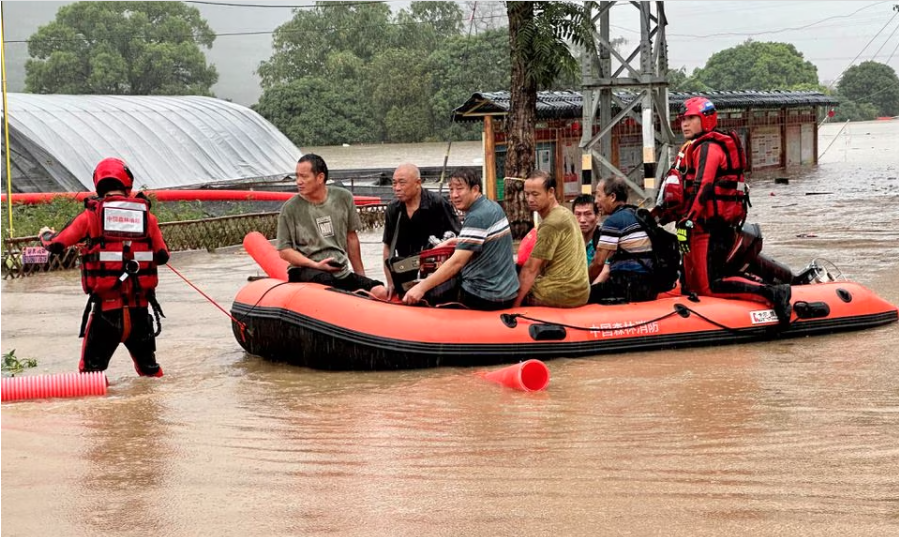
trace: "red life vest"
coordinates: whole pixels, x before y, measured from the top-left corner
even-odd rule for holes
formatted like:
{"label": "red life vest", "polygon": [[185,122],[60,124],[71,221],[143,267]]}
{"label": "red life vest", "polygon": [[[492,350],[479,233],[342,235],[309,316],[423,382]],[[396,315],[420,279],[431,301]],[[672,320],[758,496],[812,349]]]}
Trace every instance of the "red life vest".
{"label": "red life vest", "polygon": [[[686,207],[688,211],[697,195],[702,206],[701,214],[694,216],[695,221],[701,225],[720,223],[735,226],[743,225],[747,215],[747,210],[750,205],[748,187],[745,182],[744,173],[746,166],[746,159],[739,136],[733,131],[726,133],[714,129],[694,140],[687,150],[685,160],[687,167],[685,189]],[[718,145],[723,151],[725,158],[723,163],[716,170],[714,182],[699,187],[700,178],[696,178],[697,170],[693,167],[702,145],[707,143]]]}
{"label": "red life vest", "polygon": [[693,141],[688,141],[681,146],[674,164],[668,173],[661,186],[653,214],[662,224],[679,219],[689,208],[686,204],[687,199],[684,193],[686,180],[685,175],[686,168],[685,161],[686,153]]}
{"label": "red life vest", "polygon": [[155,289],[158,283],[157,269],[149,229],[149,202],[141,198],[110,196],[100,199],[94,198],[86,201],[85,206],[90,217],[89,226],[89,237],[86,248],[82,251],[82,285],[85,292],[97,296],[103,310],[116,309],[124,307],[146,307],[148,303],[148,294]]}

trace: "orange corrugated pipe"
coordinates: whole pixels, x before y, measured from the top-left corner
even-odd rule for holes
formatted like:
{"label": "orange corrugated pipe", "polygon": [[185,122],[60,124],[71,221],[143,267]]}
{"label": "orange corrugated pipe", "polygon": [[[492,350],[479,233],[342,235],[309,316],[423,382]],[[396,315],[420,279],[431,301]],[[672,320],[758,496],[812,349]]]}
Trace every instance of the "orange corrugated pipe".
{"label": "orange corrugated pipe", "polygon": [[3,378],[0,388],[3,402],[11,401],[65,397],[77,397],[89,395],[107,395],[108,380],[103,372],[91,372],[89,373],[72,373],[45,375],[11,377]]}
{"label": "orange corrugated pipe", "polygon": [[[143,192],[148,195],[153,195],[157,201],[285,201],[291,198],[296,192],[253,191],[245,190],[149,190]],[[35,204],[48,203],[53,199],[59,197],[67,197],[79,201],[97,194],[90,192],[55,192],[53,193],[12,193],[11,198],[12,203],[23,204]],[[380,198],[375,196],[354,196],[355,204],[361,206],[377,204],[381,203]],[[6,202],[6,194],[0,195],[0,201]]]}

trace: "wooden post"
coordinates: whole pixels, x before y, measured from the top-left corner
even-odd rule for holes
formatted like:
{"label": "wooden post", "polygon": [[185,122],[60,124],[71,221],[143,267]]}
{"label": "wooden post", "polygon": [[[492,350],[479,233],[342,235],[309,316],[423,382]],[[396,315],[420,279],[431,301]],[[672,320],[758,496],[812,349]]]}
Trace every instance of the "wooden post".
{"label": "wooden post", "polygon": [[[813,160],[812,164],[817,165],[819,161],[818,156],[818,139],[819,127],[817,119],[818,115],[817,113],[818,107],[813,107],[813,116],[814,120],[813,125],[813,132],[812,136],[813,140]],[[825,117],[827,113],[825,110]]]}
{"label": "wooden post", "polygon": [[484,170],[482,175],[486,190],[485,194],[489,200],[497,201],[497,183],[496,170],[495,137],[492,116],[486,115],[484,118],[484,140],[483,144],[484,150]]}
{"label": "wooden post", "polygon": [[778,118],[780,125],[781,144],[780,161],[780,169],[787,169],[787,117],[786,108],[781,108],[779,111]]}
{"label": "wooden post", "polygon": [[556,190],[556,196],[559,203],[564,205],[565,201],[565,181],[564,158],[562,145],[561,130],[560,128],[555,128],[555,156],[554,175],[557,187]]}

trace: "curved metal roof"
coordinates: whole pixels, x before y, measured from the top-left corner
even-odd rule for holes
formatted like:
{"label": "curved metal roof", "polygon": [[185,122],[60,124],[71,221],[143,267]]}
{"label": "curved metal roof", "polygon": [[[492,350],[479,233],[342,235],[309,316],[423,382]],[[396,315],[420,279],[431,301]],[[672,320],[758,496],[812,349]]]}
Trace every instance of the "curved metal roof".
{"label": "curved metal roof", "polygon": [[[816,92],[796,91],[720,91],[701,94],[711,99],[719,110],[734,108],[768,108],[822,106],[838,105],[839,101],[832,97]],[[583,100],[580,91],[538,91],[537,104],[537,119],[569,119],[582,117]],[[499,92],[482,92],[473,94],[464,104],[453,111],[453,118],[458,121],[475,121],[486,115],[506,115],[510,108],[510,93],[505,91]],[[675,112],[685,100],[697,94],[690,93],[669,92],[669,109]],[[629,92],[615,92],[616,96],[625,104],[630,103],[637,94]],[[634,110],[640,110],[639,103]],[[618,109],[613,102],[613,109]]]}
{"label": "curved metal roof", "polygon": [[8,95],[12,157],[16,168],[13,174],[14,189],[21,192],[38,191],[49,187],[53,190],[93,190],[92,173],[97,162],[106,157],[114,156],[124,159],[135,174],[135,186],[153,189],[204,185],[218,182],[280,178],[293,172],[301,151],[270,123],[249,108],[219,99],[196,96],[117,96],[12,94]]}

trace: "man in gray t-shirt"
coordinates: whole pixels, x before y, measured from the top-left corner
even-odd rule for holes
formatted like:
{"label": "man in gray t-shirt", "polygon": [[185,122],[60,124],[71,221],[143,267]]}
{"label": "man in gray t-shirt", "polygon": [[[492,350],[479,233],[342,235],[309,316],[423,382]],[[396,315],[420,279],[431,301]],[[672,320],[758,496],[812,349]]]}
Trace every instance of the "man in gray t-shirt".
{"label": "man in gray t-shirt", "polygon": [[328,173],[327,166],[322,158],[312,153],[299,158],[296,169],[298,194],[285,203],[279,216],[277,234],[277,248],[282,258],[291,264],[288,274],[290,282],[313,282],[349,291],[363,289],[371,292],[376,298],[387,299],[387,290],[381,282],[366,278],[357,231],[361,226],[352,195],[349,191],[338,188],[329,188],[326,184]]}
{"label": "man in gray t-shirt", "polygon": [[462,286],[460,301],[471,309],[494,311],[511,307],[518,293],[519,284],[512,253],[511,231],[505,214],[497,203],[487,199],[481,194],[481,179],[472,169],[459,169],[450,178],[450,199],[456,208],[466,212],[459,238],[446,241],[446,245],[455,245],[455,252],[432,274],[405,293],[404,302],[408,304],[417,304],[428,291],[450,279],[461,271]]}

